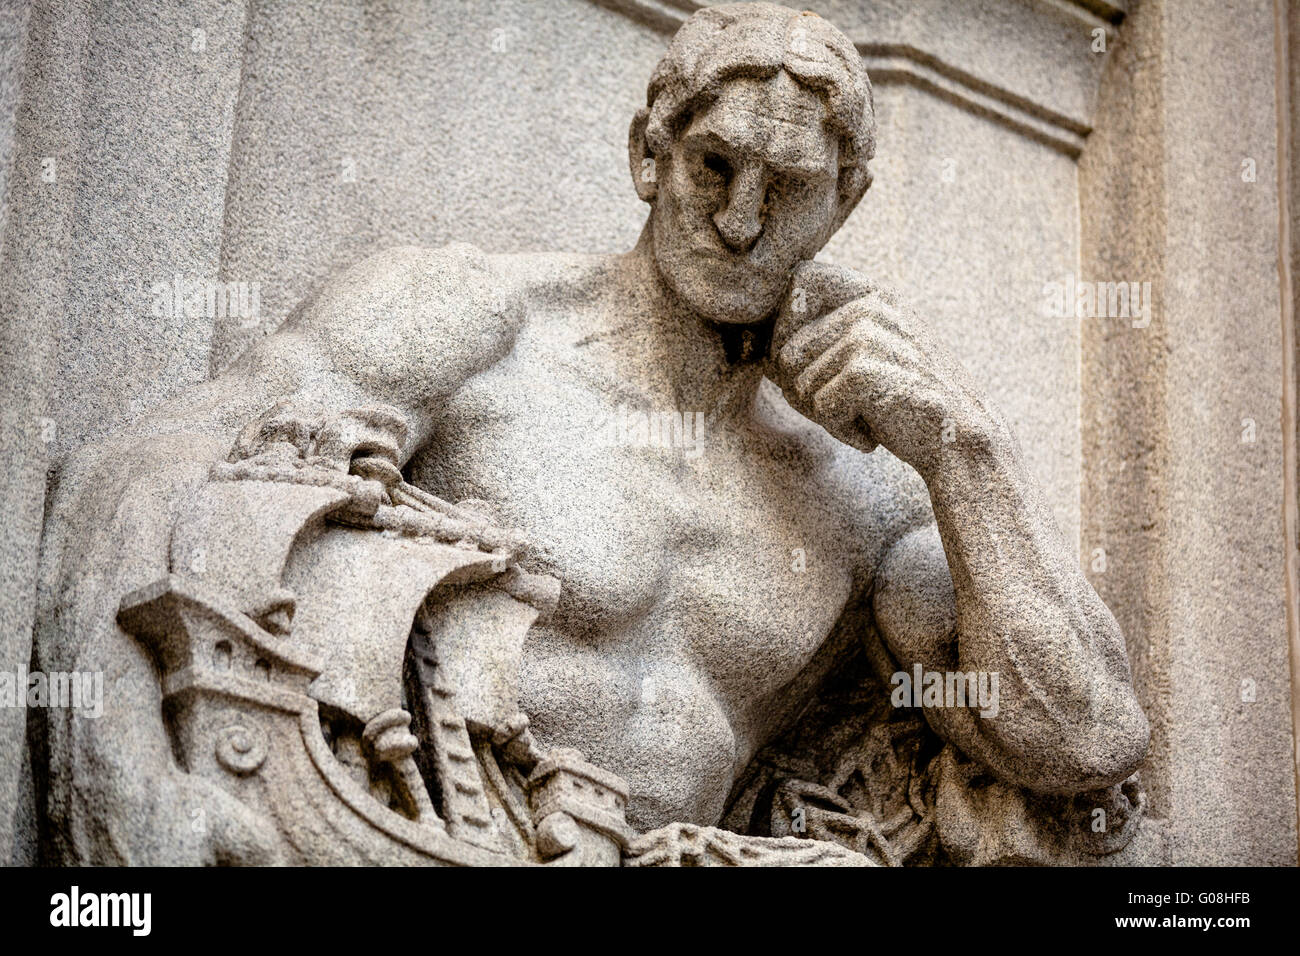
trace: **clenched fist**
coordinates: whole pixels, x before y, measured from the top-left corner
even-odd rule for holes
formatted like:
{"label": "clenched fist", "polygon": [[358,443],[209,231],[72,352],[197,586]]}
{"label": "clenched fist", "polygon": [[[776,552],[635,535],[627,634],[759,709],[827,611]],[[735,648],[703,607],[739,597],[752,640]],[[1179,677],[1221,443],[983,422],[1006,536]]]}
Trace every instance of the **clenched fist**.
{"label": "clenched fist", "polygon": [[774,379],[792,406],[841,441],[868,453],[880,443],[928,480],[938,466],[944,444],[977,447],[1003,433],[1001,419],[975,385],[969,374],[894,293],[849,270],[807,261],[798,266],[773,330]]}

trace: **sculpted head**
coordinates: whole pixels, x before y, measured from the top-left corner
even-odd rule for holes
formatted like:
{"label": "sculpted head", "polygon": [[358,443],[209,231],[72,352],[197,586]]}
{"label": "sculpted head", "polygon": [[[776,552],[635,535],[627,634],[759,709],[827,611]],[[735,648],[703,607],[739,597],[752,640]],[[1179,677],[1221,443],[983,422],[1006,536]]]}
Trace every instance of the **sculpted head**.
{"label": "sculpted head", "polygon": [[797,263],[812,258],[839,227],[871,184],[867,164],[874,154],[875,122],[869,81],[853,43],[820,17],[768,3],[738,3],[700,9],[679,30],[650,80],[646,105],[633,120],[629,141],[631,169],[639,196],[650,205],[654,258],[665,283],[696,312],[720,323],[752,323],[775,311]]}

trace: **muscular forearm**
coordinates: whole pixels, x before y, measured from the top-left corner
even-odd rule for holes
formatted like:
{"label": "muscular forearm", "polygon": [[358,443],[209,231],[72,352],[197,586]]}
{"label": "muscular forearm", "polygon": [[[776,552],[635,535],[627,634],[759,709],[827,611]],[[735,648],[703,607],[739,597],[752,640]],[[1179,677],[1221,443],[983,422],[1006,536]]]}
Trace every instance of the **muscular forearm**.
{"label": "muscular forearm", "polygon": [[1111,614],[1091,587],[1058,530],[1034,480],[1027,474],[1010,431],[996,418],[945,444],[928,478],[934,512],[956,592],[958,665],[961,670],[999,674],[999,704],[996,718],[974,718],[970,729],[993,760],[1000,754],[1021,782],[1040,790],[1080,790],[1113,783],[1126,777],[1145,754],[1147,724],[1132,692],[1122,636]]}
{"label": "muscular forearm", "polygon": [[[877,590],[877,616],[891,646],[909,665],[940,659],[945,665],[998,677],[998,716],[981,717],[970,707],[926,711],[931,723],[950,740],[1008,780],[1045,791],[1078,791],[1116,782],[1129,774],[1144,754],[1148,728],[1130,687],[1122,638],[1112,617],[1086,581],[1021,461],[1016,443],[980,386],[899,297],[848,271],[810,262],[796,271],[794,290],[812,289],[801,298],[793,293],[774,330],[777,378],[792,404],[844,442],[868,452],[878,443],[917,470],[928,486],[955,596],[955,621],[922,634],[901,601],[890,615],[890,598]],[[880,576],[905,593],[909,559],[897,555]],[[817,317],[807,320],[810,302]]]}

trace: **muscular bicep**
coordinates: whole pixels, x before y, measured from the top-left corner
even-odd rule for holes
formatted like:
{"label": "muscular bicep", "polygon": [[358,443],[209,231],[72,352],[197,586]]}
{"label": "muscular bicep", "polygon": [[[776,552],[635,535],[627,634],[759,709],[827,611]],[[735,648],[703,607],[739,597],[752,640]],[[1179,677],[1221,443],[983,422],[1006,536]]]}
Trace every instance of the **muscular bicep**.
{"label": "muscular bicep", "polygon": [[[911,676],[917,664],[926,672],[952,673],[960,670],[955,590],[937,527],[932,522],[909,532],[891,547],[877,574],[873,597],[873,611],[878,630],[899,669]],[[977,718],[970,708],[926,708],[922,709],[924,717],[937,734],[971,756],[986,762],[993,757],[978,731]]]}
{"label": "muscular bicep", "polygon": [[957,615],[955,593],[937,527],[931,523],[909,532],[891,547],[877,572],[873,601],[873,611],[882,636],[896,660],[909,668],[916,662],[927,666],[956,664],[956,637]]}
{"label": "muscular bicep", "polygon": [[[915,667],[944,675],[945,689],[948,673],[972,673],[962,665],[955,590],[937,526],[930,524],[910,532],[892,546],[878,572],[873,597],[873,611],[880,634],[899,669],[912,676]],[[995,689],[992,712],[984,716],[978,704],[922,707],[922,715],[937,734],[1006,781],[1036,789],[1045,779],[1041,771],[1041,755],[1036,752],[1028,756],[1008,749],[990,730],[1002,705]],[[976,673],[977,688],[985,676]]]}

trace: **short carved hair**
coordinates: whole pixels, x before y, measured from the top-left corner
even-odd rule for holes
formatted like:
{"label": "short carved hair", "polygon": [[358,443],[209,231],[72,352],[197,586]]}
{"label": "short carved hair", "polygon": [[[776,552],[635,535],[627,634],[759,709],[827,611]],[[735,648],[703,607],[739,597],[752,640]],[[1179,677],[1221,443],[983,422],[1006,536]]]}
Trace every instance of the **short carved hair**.
{"label": "short carved hair", "polygon": [[848,212],[871,183],[867,163],[874,155],[876,129],[871,84],[855,46],[837,29],[814,13],[797,11],[771,3],[737,3],[701,8],[680,27],[653,73],[647,93],[645,140],[655,154],[667,153],[677,132],[692,114],[715,99],[726,81],[740,77],[767,79],[783,69],[798,81],[821,94],[827,100],[830,124],[841,137],[840,167],[853,170],[842,192],[852,194]]}

